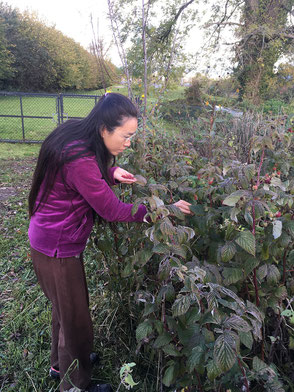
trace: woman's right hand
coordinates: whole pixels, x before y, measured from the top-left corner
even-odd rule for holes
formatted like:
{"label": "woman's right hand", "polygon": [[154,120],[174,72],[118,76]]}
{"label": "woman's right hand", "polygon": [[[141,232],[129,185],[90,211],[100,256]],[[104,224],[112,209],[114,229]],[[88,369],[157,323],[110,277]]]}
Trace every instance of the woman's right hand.
{"label": "woman's right hand", "polygon": [[191,210],[190,209],[191,203],[189,203],[183,200],[179,200],[179,201],[173,204],[174,205],[180,209],[181,211],[182,212],[187,215],[191,215],[193,214]]}

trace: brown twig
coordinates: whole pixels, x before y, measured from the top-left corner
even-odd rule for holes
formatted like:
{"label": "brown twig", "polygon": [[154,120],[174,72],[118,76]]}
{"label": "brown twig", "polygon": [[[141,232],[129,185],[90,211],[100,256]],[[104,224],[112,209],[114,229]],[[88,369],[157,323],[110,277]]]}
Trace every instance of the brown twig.
{"label": "brown twig", "polygon": [[286,281],[286,263],[287,253],[288,249],[285,249],[283,256],[283,276],[282,281],[284,285]]}
{"label": "brown twig", "polygon": [[246,392],[250,392],[249,387],[249,385],[246,375],[244,368],[237,353],[236,351],[236,353],[238,364],[243,375],[246,391]]}

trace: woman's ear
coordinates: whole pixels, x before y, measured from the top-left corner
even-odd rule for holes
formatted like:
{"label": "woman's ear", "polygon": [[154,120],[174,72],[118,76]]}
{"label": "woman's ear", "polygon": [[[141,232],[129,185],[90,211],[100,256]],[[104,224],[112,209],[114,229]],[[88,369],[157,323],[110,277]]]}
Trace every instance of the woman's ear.
{"label": "woman's ear", "polygon": [[100,129],[100,134],[102,139],[104,139],[105,135],[107,131],[107,128],[104,126],[103,125]]}

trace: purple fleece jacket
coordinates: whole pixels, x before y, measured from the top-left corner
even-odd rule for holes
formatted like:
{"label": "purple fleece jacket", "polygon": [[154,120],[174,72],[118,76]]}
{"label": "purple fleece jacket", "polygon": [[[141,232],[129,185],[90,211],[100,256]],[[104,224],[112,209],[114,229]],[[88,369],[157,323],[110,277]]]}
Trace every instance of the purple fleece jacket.
{"label": "purple fleece jacket", "polygon": [[[62,180],[61,173],[58,172],[53,188],[48,197],[47,201],[41,205],[35,214],[31,217],[28,234],[31,246],[38,251],[51,257],[63,258],[79,255],[84,249],[93,226],[93,209],[104,219],[111,222],[119,221],[126,222],[142,222],[147,211],[145,205],[140,205],[136,214],[132,216],[131,211],[133,205],[121,202],[103,179],[94,156],[82,157],[64,166],[64,176],[66,188]],[[111,168],[110,173],[114,183],[113,173],[116,168]]]}

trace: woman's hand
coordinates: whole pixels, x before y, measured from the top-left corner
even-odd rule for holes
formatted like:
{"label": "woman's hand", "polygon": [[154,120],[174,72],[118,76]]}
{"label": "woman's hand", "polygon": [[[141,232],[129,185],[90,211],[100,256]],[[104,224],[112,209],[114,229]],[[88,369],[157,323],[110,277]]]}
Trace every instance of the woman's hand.
{"label": "woman's hand", "polygon": [[191,215],[193,214],[191,210],[190,211],[190,206],[191,204],[183,200],[180,200],[177,202],[173,204],[181,210],[181,212],[182,212],[187,215]]}
{"label": "woman's hand", "polygon": [[137,181],[133,174],[129,173],[129,172],[119,167],[117,167],[113,173],[114,179],[122,183],[131,184]]}

